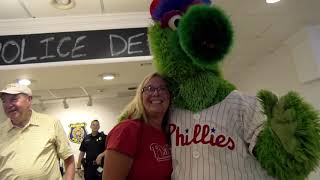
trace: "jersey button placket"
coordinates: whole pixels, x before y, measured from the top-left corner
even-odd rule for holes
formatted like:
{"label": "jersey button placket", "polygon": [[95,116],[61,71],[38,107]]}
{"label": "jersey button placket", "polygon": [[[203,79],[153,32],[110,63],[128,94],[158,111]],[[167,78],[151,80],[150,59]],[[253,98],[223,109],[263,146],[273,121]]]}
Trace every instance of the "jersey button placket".
{"label": "jersey button placket", "polygon": [[193,152],[193,157],[196,159],[200,157],[200,155],[199,151],[195,150]]}
{"label": "jersey button placket", "polygon": [[196,180],[197,178],[199,159],[201,155],[200,156],[199,148],[195,146],[192,149],[192,171],[191,178],[192,180]]}
{"label": "jersey button placket", "polygon": [[[200,157],[200,153],[198,147],[196,147],[196,144],[192,149],[192,155],[194,159],[198,159]],[[198,123],[199,123],[200,117],[200,113],[194,113],[193,116],[193,120],[197,122]]]}
{"label": "jersey button placket", "polygon": [[194,113],[193,115],[193,119],[196,120],[200,120],[200,113]]}
{"label": "jersey button placket", "polygon": [[193,146],[192,151],[192,156],[194,159],[198,159],[200,156],[199,148],[197,146]]}

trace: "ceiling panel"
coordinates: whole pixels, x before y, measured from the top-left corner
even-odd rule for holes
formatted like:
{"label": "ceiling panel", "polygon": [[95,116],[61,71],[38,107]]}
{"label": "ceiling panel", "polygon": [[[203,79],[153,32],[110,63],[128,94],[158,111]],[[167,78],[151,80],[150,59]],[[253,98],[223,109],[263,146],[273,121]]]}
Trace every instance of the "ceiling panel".
{"label": "ceiling panel", "polygon": [[119,96],[119,92],[121,94],[125,94],[129,95],[133,93],[130,92],[135,92],[135,89],[133,88],[137,87],[137,86],[139,82],[136,83],[116,85],[103,86],[85,87],[85,88],[87,92],[90,96],[97,97],[115,97]]}
{"label": "ceiling panel", "polygon": [[144,11],[149,11],[149,6],[152,1],[150,0],[103,0],[104,9],[104,13],[110,13],[129,12],[137,12],[141,11],[146,12]]}
{"label": "ceiling panel", "polygon": [[33,90],[32,93],[33,93],[33,97],[39,99],[48,99],[57,98],[48,90]]}
{"label": "ceiling panel", "polygon": [[115,88],[117,87],[113,86],[96,86],[92,87],[85,87],[86,90],[89,95],[93,96],[97,97],[95,96],[104,97],[115,96]]}
{"label": "ceiling panel", "polygon": [[[20,78],[27,78],[32,79],[33,83],[32,82],[31,88],[39,90],[48,89],[59,89],[67,87],[79,87],[102,86],[122,84],[130,84],[135,83],[141,79],[147,74],[154,72],[154,68],[150,61],[140,61],[121,63],[94,64],[88,65],[59,66],[55,67],[27,68],[29,69],[4,70],[0,70],[0,75],[1,79],[0,84],[1,87],[5,86],[5,84],[13,82]],[[117,75],[116,79],[112,81],[103,81],[101,75],[106,73],[116,73]]]}
{"label": "ceiling panel", "polygon": [[85,88],[89,95],[107,94],[111,92],[124,91],[129,91],[129,88],[138,86],[137,85],[137,83],[135,84],[128,84],[116,85],[102,86],[86,87]]}
{"label": "ceiling panel", "polygon": [[8,19],[25,18],[30,18],[30,16],[28,14],[21,5],[20,5],[18,0],[0,0],[0,19]]}
{"label": "ceiling panel", "polygon": [[[274,19],[276,17],[268,16],[246,16],[246,18],[236,17],[232,17],[232,23],[234,27],[236,41],[238,38],[253,39],[254,39],[259,35],[267,30]],[[260,19],[258,22],[257,19]]]}
{"label": "ceiling panel", "polygon": [[116,98],[117,97],[127,97],[134,96],[136,93],[136,91],[118,91],[117,94]]}
{"label": "ceiling panel", "polygon": [[55,97],[59,98],[72,97],[76,97],[87,96],[86,92],[81,88],[67,88],[63,89],[50,89],[50,91]]}
{"label": "ceiling panel", "polygon": [[266,0],[242,0],[238,5],[237,12],[236,10],[235,14],[240,15],[283,15],[287,13],[288,11],[286,0],[283,0],[277,3],[272,4],[268,4],[264,1]]}
{"label": "ceiling panel", "polygon": [[241,1],[235,1],[219,0],[214,0],[213,4],[216,5],[224,10],[226,14],[230,15],[235,14],[238,12],[240,4],[244,2],[243,0]]}
{"label": "ceiling panel", "polygon": [[100,0],[76,0],[75,3],[76,3],[74,8],[66,10],[63,10],[55,8],[51,3],[52,0],[21,0],[25,5],[28,9],[30,13],[34,17],[44,17],[65,16],[87,15],[92,14],[102,14]]}

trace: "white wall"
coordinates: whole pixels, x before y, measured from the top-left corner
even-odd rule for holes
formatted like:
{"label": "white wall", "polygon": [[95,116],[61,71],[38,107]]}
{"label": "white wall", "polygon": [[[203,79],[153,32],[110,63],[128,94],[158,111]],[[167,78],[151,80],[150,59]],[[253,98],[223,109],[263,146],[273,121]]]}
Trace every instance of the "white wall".
{"label": "white wall", "polygon": [[283,95],[287,92],[291,90],[296,91],[310,103],[320,110],[320,98],[319,94],[320,90],[320,80],[315,80],[311,82],[305,83],[300,83],[298,80],[297,72],[292,60],[293,59],[291,50],[288,46],[283,45],[276,51],[274,53],[262,58],[253,65],[234,76],[230,80],[236,85],[239,90],[244,91],[250,94],[256,94],[257,91],[261,89],[266,89],[270,90],[279,95]]}
{"label": "white wall", "polygon": [[[61,122],[67,135],[69,135],[70,131],[70,124],[86,122],[86,127],[87,133],[91,133],[90,124],[93,119],[98,119],[100,123],[100,130],[107,134],[117,122],[116,119],[120,112],[129,101],[132,97],[123,97],[121,98],[93,99],[93,106],[86,106],[88,99],[72,99],[67,101],[69,105],[69,109],[64,109],[62,102],[58,102],[50,104],[44,104],[49,108],[43,112],[56,117],[61,121]],[[75,155],[76,162],[79,154],[79,148],[80,144],[77,144],[70,141],[70,143]],[[33,107],[38,111],[42,110],[36,106]]]}
{"label": "white wall", "polygon": [[[50,104],[45,105],[49,108],[43,112],[56,117],[61,121],[61,122],[67,135],[70,133],[70,129],[69,124],[80,123],[84,122],[87,124],[86,127],[87,133],[91,133],[90,124],[93,119],[98,119],[100,123],[100,131],[103,131],[106,135],[117,123],[116,118],[124,107],[131,99],[133,97],[122,97],[120,98],[113,98],[97,99],[93,99],[93,106],[86,106],[88,99],[73,99],[67,101],[69,105],[69,109],[64,109],[62,102],[58,102]],[[70,143],[75,155],[76,161],[78,157],[80,144],[77,144],[70,141]],[[34,106],[36,110],[41,111],[37,106]]]}
{"label": "white wall", "polygon": [[[299,92],[301,96],[305,98],[305,100],[312,104],[316,109],[320,110],[320,79],[315,80],[307,83],[303,83],[299,82],[296,68],[293,61],[293,54],[291,48],[284,45],[274,52],[274,53],[262,58],[253,65],[244,70],[240,73],[230,79],[236,85],[239,90],[246,92],[249,94],[255,95],[257,91],[261,89],[265,89],[270,90],[279,95],[283,95],[287,92],[291,90]],[[309,180],[316,180],[320,179],[320,168],[309,176]],[[306,61],[309,59],[301,59],[301,61]]]}

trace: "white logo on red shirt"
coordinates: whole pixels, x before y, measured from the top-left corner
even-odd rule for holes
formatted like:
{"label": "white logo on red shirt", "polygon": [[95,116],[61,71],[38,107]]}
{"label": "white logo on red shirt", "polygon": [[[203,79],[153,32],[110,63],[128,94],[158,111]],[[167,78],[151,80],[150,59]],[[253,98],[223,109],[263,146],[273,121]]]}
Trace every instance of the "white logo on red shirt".
{"label": "white logo on red shirt", "polygon": [[152,143],[150,146],[150,150],[153,151],[155,159],[160,162],[160,161],[164,161],[171,160],[171,152],[170,148],[168,144],[164,145],[160,145],[156,143]]}

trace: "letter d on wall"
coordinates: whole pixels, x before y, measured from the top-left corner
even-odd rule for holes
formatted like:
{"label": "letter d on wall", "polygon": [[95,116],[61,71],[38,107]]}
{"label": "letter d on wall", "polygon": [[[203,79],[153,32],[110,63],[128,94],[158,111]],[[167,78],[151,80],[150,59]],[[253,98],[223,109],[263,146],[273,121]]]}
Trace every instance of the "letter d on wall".
{"label": "letter d on wall", "polygon": [[[111,56],[114,57],[112,56],[117,56],[125,52],[127,48],[128,45],[127,44],[126,40],[122,37],[118,35],[114,34],[110,34],[109,38],[110,42],[110,48]],[[118,47],[120,43],[117,44],[113,42],[114,38],[116,38],[122,41],[124,45],[124,46],[120,51],[114,52],[115,51],[115,47]]]}

